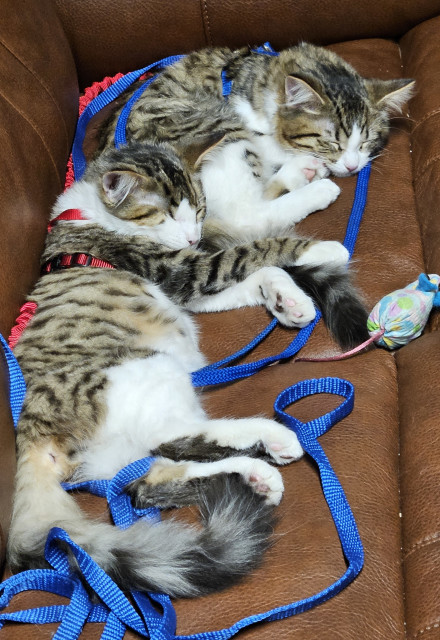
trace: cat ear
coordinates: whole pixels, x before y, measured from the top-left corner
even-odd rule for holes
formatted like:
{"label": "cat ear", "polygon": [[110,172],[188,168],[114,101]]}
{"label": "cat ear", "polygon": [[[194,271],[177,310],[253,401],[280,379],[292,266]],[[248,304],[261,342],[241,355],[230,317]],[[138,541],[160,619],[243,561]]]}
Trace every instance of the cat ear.
{"label": "cat ear", "polygon": [[296,106],[311,113],[317,113],[324,103],[324,101],[318,93],[305,81],[299,78],[288,75],[285,80],[285,93],[287,106]]}
{"label": "cat ear", "polygon": [[219,146],[221,142],[226,138],[226,134],[220,137],[216,137],[215,141],[211,140],[209,146],[203,149],[199,155],[194,163],[194,169],[198,168],[202,162],[208,155],[211,152],[217,147]]}
{"label": "cat ear", "polygon": [[414,94],[415,90],[415,81],[411,79],[397,79],[388,81],[374,80],[369,80],[367,85],[371,96],[379,108],[382,108],[389,112],[401,112],[404,105]]}
{"label": "cat ear", "polygon": [[194,171],[194,170],[198,169],[203,160],[209,153],[211,151],[219,145],[225,137],[224,131],[214,131],[196,140],[190,144],[181,145],[177,141],[176,145],[179,150],[179,155],[184,158],[189,168]]}
{"label": "cat ear", "polygon": [[106,198],[111,204],[118,205],[122,203],[123,201],[138,183],[139,177],[135,172],[129,171],[121,171],[109,171],[104,174],[102,180],[102,185]]}

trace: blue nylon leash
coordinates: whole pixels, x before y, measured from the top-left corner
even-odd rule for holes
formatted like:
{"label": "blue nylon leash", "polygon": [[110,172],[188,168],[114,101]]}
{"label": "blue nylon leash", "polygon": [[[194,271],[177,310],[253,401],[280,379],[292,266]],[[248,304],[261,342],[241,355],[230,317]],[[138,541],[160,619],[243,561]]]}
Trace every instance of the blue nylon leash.
{"label": "blue nylon leash", "polygon": [[89,103],[81,115],[78,120],[75,136],[72,149],[72,157],[74,169],[75,179],[78,180],[82,177],[86,167],[86,160],[82,148],[85,136],[87,126],[93,116],[118,97],[141,76],[149,71],[162,69],[180,59],[183,56],[178,55],[176,56],[170,56],[149,65],[139,70],[131,72],[125,75],[108,88]]}
{"label": "blue nylon leash", "polygon": [[[302,446],[318,465],[323,491],[337,530],[348,567],[343,575],[328,587],[313,596],[244,618],[228,628],[183,636],[175,636],[176,624],[175,612],[169,597],[163,594],[143,594],[132,592],[141,613],[133,608],[123,593],[105,572],[77,545],[71,540],[66,532],[58,528],[52,529],[48,536],[45,555],[54,570],[32,570],[13,576],[1,585],[0,610],[5,608],[17,594],[30,589],[38,589],[71,598],[70,604],[36,608],[17,612],[0,614],[0,630],[6,622],[38,623],[61,622],[54,640],[76,640],[86,622],[107,622],[101,639],[122,640],[127,627],[152,640],[227,640],[243,629],[259,622],[278,620],[303,612],[333,597],[354,580],[363,567],[363,549],[354,518],[342,488],[317,438],[350,413],[354,403],[354,388],[350,382],[337,378],[320,378],[300,382],[283,391],[275,401],[275,411],[287,427],[295,431]],[[346,398],[338,408],[305,424],[283,410],[300,399],[318,393],[335,394]],[[65,546],[73,553],[82,576],[104,604],[92,605],[79,577],[70,573],[70,563]],[[125,523],[138,515],[119,514],[119,508],[111,512]],[[142,475],[152,459],[144,459],[135,471]],[[118,476],[133,480],[126,467]],[[124,503],[121,511],[132,509],[129,501]],[[64,548],[57,546],[61,540]],[[102,496],[102,485],[98,488]]]}
{"label": "blue nylon leash", "polygon": [[22,407],[26,390],[26,384],[20,367],[14,355],[4,337],[0,333],[0,339],[3,349],[4,356],[7,364],[9,376],[9,390],[10,404],[14,427],[16,427]]}

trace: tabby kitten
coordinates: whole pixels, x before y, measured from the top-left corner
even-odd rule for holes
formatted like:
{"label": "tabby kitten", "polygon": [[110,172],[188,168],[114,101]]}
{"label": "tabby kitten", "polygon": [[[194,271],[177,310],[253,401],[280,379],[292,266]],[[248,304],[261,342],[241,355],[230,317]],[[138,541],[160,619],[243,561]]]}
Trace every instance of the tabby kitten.
{"label": "tabby kitten", "polygon": [[[336,199],[340,191],[338,186],[326,178],[330,173],[342,177],[356,173],[381,152],[388,138],[391,113],[400,110],[412,93],[414,82],[406,79],[384,80],[362,78],[346,61],[328,49],[304,43],[281,52],[279,56],[263,55],[248,49],[232,50],[225,48],[216,48],[192,53],[160,73],[134,104],[126,128],[127,140],[166,141],[187,158],[196,150],[217,142],[196,163],[206,196],[207,210],[206,235],[225,234],[226,242],[248,240],[284,232],[313,211],[325,208]],[[118,99],[114,114],[104,123],[101,133],[101,149],[113,145],[116,122],[122,108],[137,86]],[[232,83],[231,95],[226,100],[222,93],[222,72]]]}
{"label": "tabby kitten", "polygon": [[[14,349],[26,380],[27,391],[17,430],[18,467],[8,557],[13,570],[45,565],[44,546],[49,529],[61,526],[125,589],[167,592],[174,596],[193,596],[227,587],[256,566],[271,537],[273,506],[279,503],[283,490],[281,475],[272,464],[288,464],[303,454],[295,433],[274,421],[259,417],[236,420],[209,420],[191,383],[191,372],[206,363],[198,348],[195,322],[185,309],[226,309],[251,304],[263,304],[287,326],[299,326],[314,317],[313,301],[296,286],[287,270],[323,305],[324,311],[338,298],[351,338],[357,341],[366,324],[364,309],[354,294],[347,275],[345,250],[332,243],[287,238],[263,240],[211,254],[195,249],[205,209],[199,187],[167,145],[136,145],[105,153],[87,169],[83,179],[58,198],[53,216],[66,209],[80,208],[84,220],[57,222],[48,236],[42,260],[44,273],[29,296],[39,307]],[[203,529],[180,525],[171,519],[154,526],[142,520],[125,530],[89,519],[60,485],[61,481],[110,478],[128,463],[150,454],[156,458],[148,474],[131,484],[127,490],[137,507],[199,504]],[[86,266],[57,269],[63,254],[87,254],[111,263],[114,268]],[[335,259],[330,267],[320,264],[320,255],[330,247]]]}

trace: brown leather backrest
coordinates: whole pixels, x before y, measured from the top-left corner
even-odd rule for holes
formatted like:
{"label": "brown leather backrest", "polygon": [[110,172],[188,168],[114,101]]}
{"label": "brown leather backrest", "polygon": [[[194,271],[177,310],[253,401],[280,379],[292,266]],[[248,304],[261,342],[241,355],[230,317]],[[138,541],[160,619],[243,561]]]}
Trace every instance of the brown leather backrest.
{"label": "brown leather backrest", "polygon": [[296,44],[300,40],[308,40],[320,44],[371,37],[397,38],[418,23],[439,14],[440,0],[375,0],[367,3],[361,0],[319,0],[312,3],[302,0],[255,0],[244,2],[233,2],[225,0],[176,0],[113,2],[106,0],[90,0],[79,3],[71,0],[56,0],[58,11],[75,56],[81,87],[86,86],[104,75],[136,69],[167,55],[187,52],[195,48],[220,45],[238,46],[260,44],[269,40],[276,49]]}

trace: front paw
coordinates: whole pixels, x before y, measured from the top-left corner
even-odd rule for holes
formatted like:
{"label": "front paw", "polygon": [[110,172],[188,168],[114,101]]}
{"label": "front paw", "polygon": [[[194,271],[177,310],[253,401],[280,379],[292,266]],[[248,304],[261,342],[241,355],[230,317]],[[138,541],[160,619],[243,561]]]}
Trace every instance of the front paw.
{"label": "front paw", "polygon": [[302,189],[302,193],[306,196],[311,210],[321,210],[326,208],[336,200],[340,193],[340,187],[330,180],[325,178],[311,182]]}
{"label": "front paw", "polygon": [[266,186],[264,192],[264,196],[268,199],[274,199],[287,192],[294,191],[303,187],[313,181],[319,180],[328,176],[330,171],[324,166],[323,161],[313,156],[301,154],[290,159],[282,165],[280,169],[271,177]]}
{"label": "front paw", "polygon": [[308,325],[316,316],[316,310],[311,298],[304,293],[293,281],[287,273],[280,269],[276,268],[272,268],[266,275],[265,282],[261,286],[261,292],[268,310],[286,327],[292,327],[301,328]]}

